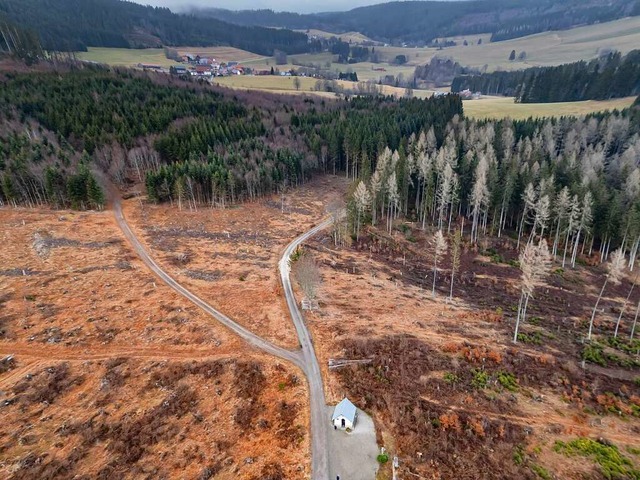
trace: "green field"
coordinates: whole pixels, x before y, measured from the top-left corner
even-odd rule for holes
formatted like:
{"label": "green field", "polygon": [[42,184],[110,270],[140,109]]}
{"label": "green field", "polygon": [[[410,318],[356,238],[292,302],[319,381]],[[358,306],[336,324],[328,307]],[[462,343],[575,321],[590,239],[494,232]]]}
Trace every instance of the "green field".
{"label": "green field", "polygon": [[116,66],[123,66],[132,67],[136,66],[140,63],[161,65],[167,68],[178,63],[166,58],[163,49],[135,49],[113,48],[105,48],[89,47],[87,52],[76,52],[78,59]]}
{"label": "green field", "polygon": [[[478,100],[464,101],[464,114],[472,118],[481,119],[487,118],[496,119],[509,117],[513,119],[524,119],[532,117],[580,116],[603,110],[623,109],[629,107],[634,102],[635,97],[602,101],[591,101],[533,104],[515,103],[513,98],[497,97],[484,97]],[[289,94],[296,93],[310,93],[327,97],[335,96],[329,92],[315,92],[316,79],[300,77],[300,89],[296,91],[294,77],[266,76],[235,76],[215,79],[214,83],[231,88],[268,91],[275,93]],[[383,93],[390,95],[403,96],[406,90],[400,88],[383,86]],[[425,98],[431,96],[434,92],[425,90],[415,90],[413,95],[419,98]],[[346,88],[354,89],[356,85],[352,82],[338,82]]]}
{"label": "green field", "polygon": [[[315,90],[317,79],[301,77],[297,77],[300,81],[300,87],[297,91],[295,84],[294,77],[272,76],[232,76],[228,77],[218,77],[212,81],[219,85],[231,88],[268,91],[279,93],[319,93],[325,96],[335,96],[327,92],[318,92]],[[380,86],[383,94],[388,95],[403,96],[405,93],[405,89],[388,86]],[[420,98],[426,98],[432,95],[434,91],[426,90],[414,90],[414,96]],[[357,86],[356,82],[338,81],[337,83],[347,89],[355,90]]]}
{"label": "green field", "polygon": [[590,101],[529,104],[515,103],[513,98],[497,97],[485,97],[481,99],[465,101],[463,105],[465,115],[472,118],[481,119],[497,119],[509,117],[515,120],[537,117],[581,116],[599,111],[616,109],[620,110],[631,106],[636,98],[632,97],[602,101],[588,100]]}

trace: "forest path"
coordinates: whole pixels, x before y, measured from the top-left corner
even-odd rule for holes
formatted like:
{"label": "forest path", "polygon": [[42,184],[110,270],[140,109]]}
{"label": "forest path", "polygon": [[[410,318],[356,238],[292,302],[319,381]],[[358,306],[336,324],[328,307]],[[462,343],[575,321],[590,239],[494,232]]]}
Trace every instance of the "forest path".
{"label": "forest path", "polygon": [[304,370],[301,352],[288,350],[277,346],[255,334],[214,308],[199,297],[181,285],[160,267],[151,257],[131,229],[124,216],[119,198],[114,198],[112,202],[116,221],[125,237],[139,257],[153,273],[175,291],[185,297],[242,338],[251,345],[270,354],[291,362],[300,368]]}
{"label": "forest path", "polygon": [[177,282],[154,261],[133,232],[124,216],[119,196],[113,194],[111,201],[116,221],[125,237],[139,257],[154,274],[174,290],[192,302],[253,346],[267,353],[291,362],[304,372],[308,380],[311,410],[312,479],[317,480],[328,480],[327,436],[325,412],[326,407],[322,379],[310,334],[298,309],[291,285],[289,262],[290,256],[300,244],[330,225],[329,219],[297,238],[286,248],[279,265],[286,299],[299,339],[302,350],[291,351],[277,346],[250,331],[217,310]]}
{"label": "forest path", "polygon": [[294,240],[287,246],[279,263],[280,274],[286,301],[297,332],[302,350],[302,355],[309,386],[311,417],[312,473],[314,479],[327,479],[329,474],[328,467],[328,447],[326,405],[322,377],[311,336],[296,301],[290,279],[290,260],[292,255],[301,244],[327,227],[331,224],[332,220],[328,219]]}

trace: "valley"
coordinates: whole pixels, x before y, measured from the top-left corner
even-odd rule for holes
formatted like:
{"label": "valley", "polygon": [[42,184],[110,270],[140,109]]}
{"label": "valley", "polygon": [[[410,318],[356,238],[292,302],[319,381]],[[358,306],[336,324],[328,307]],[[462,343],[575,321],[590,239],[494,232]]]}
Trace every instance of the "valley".
{"label": "valley", "polygon": [[115,0],[0,0],[0,317],[0,480],[167,479],[228,480],[504,480],[640,480],[640,296],[638,268],[640,225],[640,12],[637,0],[508,0],[391,2],[314,15],[266,10],[168,9]]}

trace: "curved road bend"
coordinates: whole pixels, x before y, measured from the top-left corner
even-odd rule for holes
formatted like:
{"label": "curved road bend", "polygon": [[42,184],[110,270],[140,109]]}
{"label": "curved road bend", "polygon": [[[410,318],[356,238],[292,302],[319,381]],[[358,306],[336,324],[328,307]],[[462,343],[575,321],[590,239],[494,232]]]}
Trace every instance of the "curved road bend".
{"label": "curved road bend", "polygon": [[311,419],[312,479],[317,480],[325,480],[329,478],[328,463],[328,458],[326,406],[321,373],[310,334],[295,300],[290,279],[290,268],[289,261],[292,254],[302,243],[330,225],[332,220],[327,220],[295,239],[287,246],[279,263],[279,269],[286,299],[299,339],[302,350],[302,356],[310,391]]}
{"label": "curved road bend", "polygon": [[266,352],[291,362],[303,370],[308,380],[311,411],[311,432],[312,476],[314,480],[328,480],[327,435],[325,413],[325,400],[321,373],[310,335],[299,310],[291,286],[289,260],[291,255],[299,245],[330,225],[331,221],[327,220],[299,237],[287,246],[279,264],[280,273],[286,299],[299,339],[302,351],[290,351],[277,346],[267,341],[238,324],[183,287],[164,271],[148,254],[127,223],[122,210],[120,198],[114,194],[112,201],[116,222],[131,245],[141,259],[162,281],[233,331],[250,344]]}
{"label": "curved road bend", "polygon": [[291,351],[277,346],[267,341],[238,324],[222,313],[215,309],[203,300],[179,284],[153,260],[130,228],[123,214],[120,199],[115,197],[112,201],[116,221],[125,236],[137,254],[147,266],[151,270],[163,281],[174,290],[185,297],[221,323],[236,333],[250,344],[266,352],[293,363],[301,369],[306,370],[300,351]]}

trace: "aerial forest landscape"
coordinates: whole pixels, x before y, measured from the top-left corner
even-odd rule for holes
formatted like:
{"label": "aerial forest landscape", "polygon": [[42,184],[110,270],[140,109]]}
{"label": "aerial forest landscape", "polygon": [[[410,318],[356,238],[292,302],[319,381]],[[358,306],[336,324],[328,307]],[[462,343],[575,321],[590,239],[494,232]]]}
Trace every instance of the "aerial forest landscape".
{"label": "aerial forest landscape", "polygon": [[166,479],[319,480],[640,480],[640,2],[636,0],[487,0],[327,3],[268,0],[246,8],[244,3],[170,0],[0,0],[0,480]]}

